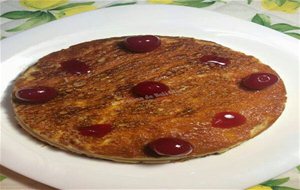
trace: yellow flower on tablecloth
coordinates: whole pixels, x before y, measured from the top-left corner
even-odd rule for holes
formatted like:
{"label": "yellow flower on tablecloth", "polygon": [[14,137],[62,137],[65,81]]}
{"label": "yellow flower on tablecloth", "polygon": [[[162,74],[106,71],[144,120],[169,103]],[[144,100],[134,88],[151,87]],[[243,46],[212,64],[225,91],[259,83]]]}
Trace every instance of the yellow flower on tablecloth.
{"label": "yellow flower on tablecloth", "polygon": [[262,0],[261,3],[263,8],[267,9],[268,10],[280,11],[288,13],[295,13],[300,6],[300,3],[298,2],[287,0],[280,6],[281,5],[275,4],[277,3],[273,0]]}
{"label": "yellow flower on tablecloth", "polygon": [[173,0],[148,0],[149,3],[153,3],[162,4],[169,4],[173,3]]}
{"label": "yellow flower on tablecloth", "polygon": [[93,5],[96,2],[92,1],[79,1],[69,2],[69,0],[19,0],[19,3],[24,6],[28,9],[34,9],[32,10],[19,10],[7,12],[0,16],[9,19],[17,20],[22,19],[26,19],[25,21],[16,27],[5,30],[7,32],[17,32],[29,29],[30,28],[58,19],[62,17],[68,16],[91,10],[95,10],[97,7]]}
{"label": "yellow flower on tablecloth", "polygon": [[66,9],[62,11],[64,14],[64,16],[69,16],[83,12],[84,12],[97,9],[95,6],[89,5],[82,5],[84,6],[80,6]]}
{"label": "yellow flower on tablecloth", "polygon": [[32,9],[36,9],[40,10],[49,9],[56,7],[65,3],[69,1],[67,0],[20,0],[20,4],[28,8]]}
{"label": "yellow flower on tablecloth", "polygon": [[258,185],[257,186],[253,186],[253,187],[246,189],[249,190],[272,190],[272,188],[268,186]]}

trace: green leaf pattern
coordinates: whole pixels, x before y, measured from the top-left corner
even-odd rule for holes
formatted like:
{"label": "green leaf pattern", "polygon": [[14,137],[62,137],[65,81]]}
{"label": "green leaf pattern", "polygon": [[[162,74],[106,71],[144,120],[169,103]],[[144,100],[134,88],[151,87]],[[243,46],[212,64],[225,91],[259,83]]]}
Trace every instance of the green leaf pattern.
{"label": "green leaf pattern", "polygon": [[275,24],[271,26],[270,27],[275,30],[282,32],[284,32],[292,30],[299,30],[300,28],[300,27],[294,26],[288,24],[282,23],[277,23],[279,24]]}
{"label": "green leaf pattern", "polygon": [[277,186],[287,182],[288,180],[289,182],[289,177],[285,178],[284,178],[272,180],[267,181],[261,184],[267,186],[272,186],[270,187],[275,186]]}
{"label": "green leaf pattern", "polygon": [[213,1],[201,0],[176,0],[172,3],[174,4],[177,5],[187,6],[199,8],[206,7],[211,5],[215,3],[217,1],[211,0]]}
{"label": "green leaf pattern", "polygon": [[84,2],[82,3],[71,3],[64,5],[51,9],[50,8],[50,12],[52,10],[62,10],[75,7],[86,5],[90,5],[94,3],[95,2]]}
{"label": "green leaf pattern", "polygon": [[16,27],[6,30],[6,32],[17,32],[26,30],[45,23],[52,21],[64,16],[64,13],[61,11],[72,8],[87,5],[91,5],[95,3],[92,1],[90,2],[84,2],[68,3],[61,6],[55,7],[48,10],[32,11],[13,11],[2,14],[1,17],[14,20],[21,19],[28,19],[22,24]]}
{"label": "green leaf pattern", "polygon": [[15,19],[13,20],[19,19],[23,19],[32,17],[38,12],[40,11],[35,12],[31,11],[10,11],[12,12],[8,12],[0,16],[2,17],[10,19]]}
{"label": "green leaf pattern", "polygon": [[270,17],[266,15],[262,14],[256,14],[252,19],[251,21],[258,24],[269,27],[271,24]]}
{"label": "green leaf pattern", "polygon": [[131,5],[138,3],[134,1],[132,2],[118,3],[114,3],[110,5],[109,5],[105,8],[112,7],[120,6]]}
{"label": "green leaf pattern", "polygon": [[36,26],[49,22],[56,19],[52,13],[48,12],[40,12],[40,13],[26,21],[26,22],[14,28],[7,30],[7,32],[16,32],[25,30],[33,27]]}
{"label": "green leaf pattern", "polygon": [[272,190],[300,190],[298,189],[289,187],[283,186],[274,186],[273,185]]}
{"label": "green leaf pattern", "polygon": [[287,0],[274,0],[275,2],[278,6],[282,6],[286,1]]}
{"label": "green leaf pattern", "polygon": [[4,180],[5,178],[6,180],[6,176],[0,175],[0,182]]}
{"label": "green leaf pattern", "polygon": [[255,23],[259,24],[263,26],[265,26],[278,31],[281,32],[282,32],[290,36],[295,38],[300,39],[300,34],[297,32],[293,32],[296,30],[300,30],[300,27],[291,25],[286,23],[277,23],[272,25],[271,22],[271,20],[269,16],[264,14],[256,14],[252,19],[251,21]]}
{"label": "green leaf pattern", "polygon": [[287,32],[285,34],[289,35],[295,38],[300,39],[300,34],[299,33],[295,33]]}
{"label": "green leaf pattern", "polygon": [[[283,184],[287,183],[290,179],[290,177],[286,177],[284,178],[272,179],[267,181],[260,184],[260,187],[268,187],[272,189],[273,190],[300,190],[295,188],[294,188],[283,185]],[[255,186],[253,187],[247,190],[256,190],[256,189],[254,188],[258,186]],[[261,190],[258,187],[257,190]]]}

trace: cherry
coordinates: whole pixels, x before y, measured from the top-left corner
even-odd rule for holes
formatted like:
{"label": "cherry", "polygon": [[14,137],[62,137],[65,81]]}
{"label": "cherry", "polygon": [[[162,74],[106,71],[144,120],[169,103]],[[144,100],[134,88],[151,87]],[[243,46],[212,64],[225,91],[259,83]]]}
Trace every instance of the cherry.
{"label": "cherry", "polygon": [[56,97],[58,93],[57,92],[54,88],[43,86],[35,86],[37,87],[33,87],[25,88],[21,89],[15,92],[15,97],[19,100],[23,102],[34,103],[43,103],[48,101]]}
{"label": "cherry", "polygon": [[239,126],[245,123],[246,122],[246,118],[242,115],[238,113],[234,112],[219,112],[221,113],[217,113],[212,120],[212,125],[213,127],[222,128],[229,128]]}
{"label": "cherry", "polygon": [[251,90],[261,90],[270,86],[274,84],[278,81],[278,77],[275,75],[268,73],[253,73],[242,80],[242,85],[248,89]]}
{"label": "cherry", "polygon": [[187,155],[191,153],[193,149],[193,146],[188,142],[181,139],[169,137],[165,138],[160,138],[156,140],[149,143],[148,146],[153,152],[160,156],[182,156]]}
{"label": "cherry", "polygon": [[161,43],[160,39],[156,36],[150,35],[145,35],[141,36],[135,36],[127,37],[124,41],[123,43],[127,49],[133,52],[140,53],[149,52],[159,47]]}

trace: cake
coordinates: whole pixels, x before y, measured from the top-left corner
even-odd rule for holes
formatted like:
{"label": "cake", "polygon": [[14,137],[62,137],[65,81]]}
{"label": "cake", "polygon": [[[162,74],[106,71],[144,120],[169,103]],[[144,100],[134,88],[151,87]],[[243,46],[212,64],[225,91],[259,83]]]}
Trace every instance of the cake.
{"label": "cake", "polygon": [[108,38],[81,43],[50,54],[43,57],[18,76],[13,86],[12,103],[18,123],[29,133],[40,140],[61,149],[88,156],[120,162],[135,163],[165,163],[173,161],[184,160],[224,152],[254,137],[272,125],[279,117],[284,109],[286,98],[286,92],[283,82],[277,73],[267,65],[262,63],[255,57],[236,51],[213,42],[184,37],[176,37],[145,35]]}

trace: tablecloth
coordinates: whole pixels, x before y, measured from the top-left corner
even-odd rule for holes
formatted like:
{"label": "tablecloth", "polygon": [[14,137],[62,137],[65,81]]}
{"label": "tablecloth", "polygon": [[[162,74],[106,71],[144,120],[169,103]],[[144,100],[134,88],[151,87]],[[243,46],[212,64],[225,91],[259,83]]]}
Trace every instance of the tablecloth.
{"label": "tablecloth", "polygon": [[[87,0],[0,0],[1,10],[1,15],[0,19],[1,29],[1,39],[9,37],[15,34],[45,23],[84,12],[103,8],[107,8],[115,6],[126,6],[136,4],[165,4],[187,6],[214,11],[224,14],[229,15],[265,26],[283,33],[297,39],[300,39],[300,0],[211,0],[145,0],[141,1],[135,0],[99,0],[95,1]],[[291,190],[300,189],[300,166],[267,181],[248,188],[248,190]],[[47,190],[53,188],[30,179],[6,168],[2,166],[0,168],[0,185],[1,189],[43,189]]]}

